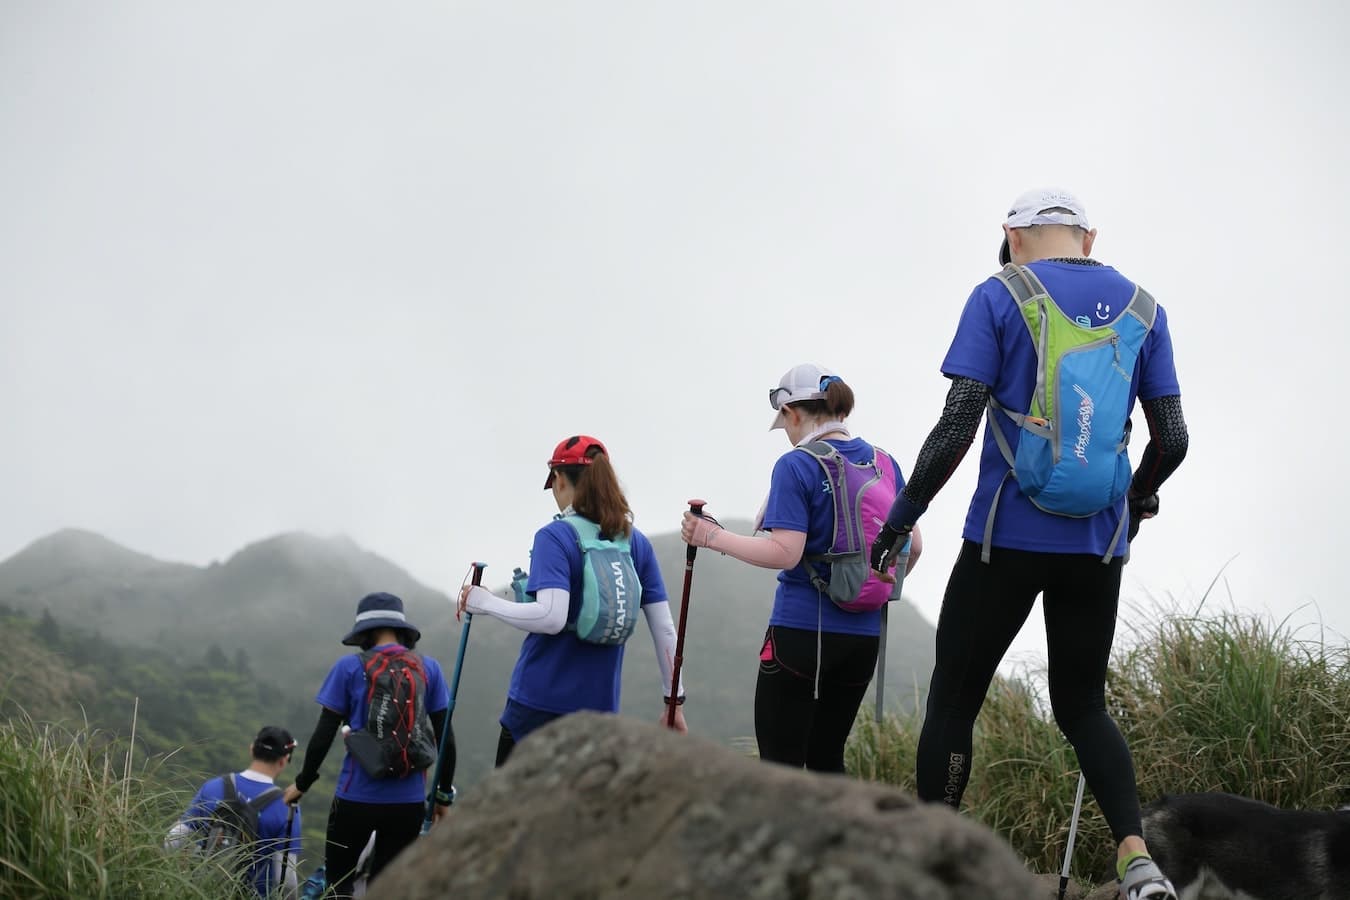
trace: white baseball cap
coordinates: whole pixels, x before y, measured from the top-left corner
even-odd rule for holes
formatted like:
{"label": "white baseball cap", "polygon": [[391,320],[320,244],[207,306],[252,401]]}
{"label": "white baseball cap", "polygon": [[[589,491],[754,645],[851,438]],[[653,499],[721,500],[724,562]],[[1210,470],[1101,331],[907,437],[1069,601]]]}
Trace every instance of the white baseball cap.
{"label": "white baseball cap", "polygon": [[834,381],[843,381],[838,375],[825,368],[813,363],[804,363],[794,367],[782,376],[777,387],[769,389],[769,405],[776,411],[769,430],[780,429],[785,427],[781,410],[786,404],[801,401],[823,399],[826,395],[826,388]]}
{"label": "white baseball cap", "polygon": [[[1091,230],[1083,204],[1070,192],[1056,188],[1041,188],[1025,192],[1016,199],[1008,213],[1005,223],[1009,228],[1021,228],[1049,224],[1076,226],[1086,230]],[[1007,265],[1011,258],[1006,233],[999,252],[1000,265]]]}

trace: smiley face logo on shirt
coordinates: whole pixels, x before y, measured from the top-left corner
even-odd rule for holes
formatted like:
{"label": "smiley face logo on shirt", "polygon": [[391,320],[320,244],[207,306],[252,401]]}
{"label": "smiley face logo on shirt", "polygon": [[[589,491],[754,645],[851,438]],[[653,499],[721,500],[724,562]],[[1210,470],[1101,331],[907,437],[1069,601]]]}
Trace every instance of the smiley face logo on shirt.
{"label": "smiley face logo on shirt", "polygon": [[1096,305],[1096,316],[1098,320],[1105,321],[1109,319],[1111,309],[1110,305],[1099,301]]}

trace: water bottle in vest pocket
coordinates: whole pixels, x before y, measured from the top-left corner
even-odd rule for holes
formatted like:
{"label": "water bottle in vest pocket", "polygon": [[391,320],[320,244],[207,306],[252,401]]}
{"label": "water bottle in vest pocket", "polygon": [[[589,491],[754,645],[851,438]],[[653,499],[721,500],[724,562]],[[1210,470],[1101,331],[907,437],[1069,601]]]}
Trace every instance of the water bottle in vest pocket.
{"label": "water bottle in vest pocket", "polygon": [[580,640],[603,645],[619,645],[625,643],[634,631],[642,590],[632,558],[629,538],[621,535],[613,538],[601,538],[598,525],[580,516],[570,515],[562,518],[574,529],[582,556],[583,572],[583,589],[579,613],[576,621],[568,624],[567,630],[574,631]]}

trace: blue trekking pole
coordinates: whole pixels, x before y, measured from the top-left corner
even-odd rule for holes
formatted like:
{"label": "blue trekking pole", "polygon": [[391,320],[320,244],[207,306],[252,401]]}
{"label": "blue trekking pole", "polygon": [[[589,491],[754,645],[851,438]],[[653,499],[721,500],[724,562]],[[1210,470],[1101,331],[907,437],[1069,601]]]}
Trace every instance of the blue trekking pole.
{"label": "blue trekking pole", "polygon": [[[426,811],[420,834],[425,836],[432,827],[439,785],[445,762],[446,749],[451,731],[451,720],[455,705],[472,618],[472,614],[465,610],[455,665],[452,677],[445,720],[438,748],[437,761],[426,804]],[[473,562],[471,584],[476,587],[481,584],[482,571],[486,568],[487,563]]]}

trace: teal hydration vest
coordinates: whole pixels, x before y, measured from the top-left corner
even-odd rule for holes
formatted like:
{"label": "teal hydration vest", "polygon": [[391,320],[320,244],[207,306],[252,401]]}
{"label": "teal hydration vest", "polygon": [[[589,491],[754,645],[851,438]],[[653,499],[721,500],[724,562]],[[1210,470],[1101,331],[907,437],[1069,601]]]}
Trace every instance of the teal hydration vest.
{"label": "teal hydration vest", "polygon": [[580,640],[603,645],[621,645],[632,635],[643,592],[632,560],[629,537],[601,538],[597,524],[581,516],[569,515],[561,518],[575,530],[583,561],[583,588],[579,613],[576,622],[568,624],[567,630],[574,631]]}

